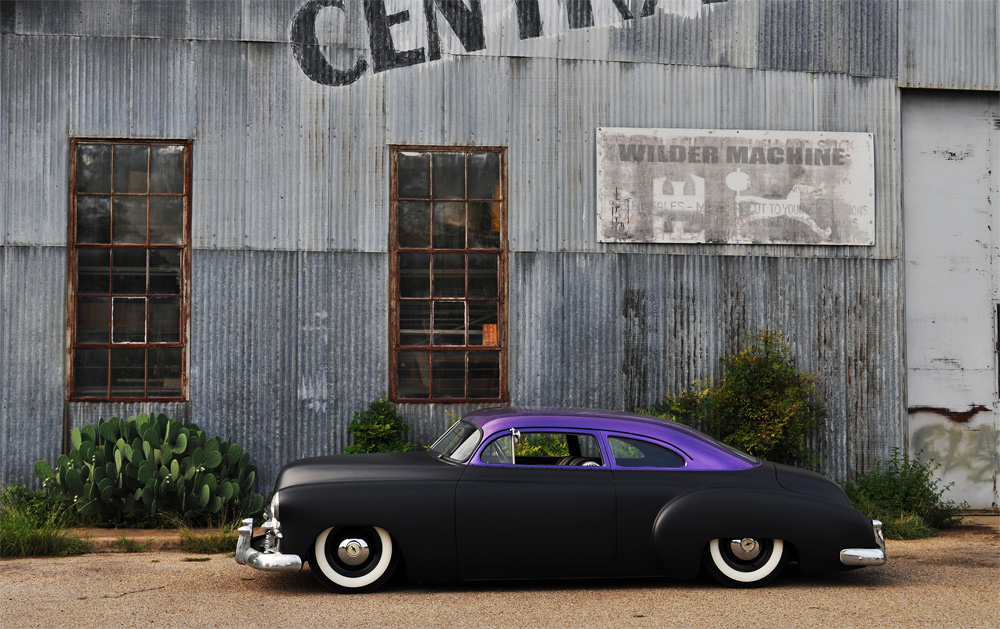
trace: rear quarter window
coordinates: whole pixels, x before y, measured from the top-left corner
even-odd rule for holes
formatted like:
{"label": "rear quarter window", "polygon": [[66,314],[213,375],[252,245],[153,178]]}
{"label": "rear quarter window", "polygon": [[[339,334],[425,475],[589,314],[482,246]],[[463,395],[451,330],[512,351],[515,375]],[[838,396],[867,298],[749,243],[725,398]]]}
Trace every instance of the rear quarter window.
{"label": "rear quarter window", "polygon": [[616,466],[622,468],[680,468],[685,466],[685,460],[681,455],[668,448],[646,441],[616,436],[609,436],[608,441]]}

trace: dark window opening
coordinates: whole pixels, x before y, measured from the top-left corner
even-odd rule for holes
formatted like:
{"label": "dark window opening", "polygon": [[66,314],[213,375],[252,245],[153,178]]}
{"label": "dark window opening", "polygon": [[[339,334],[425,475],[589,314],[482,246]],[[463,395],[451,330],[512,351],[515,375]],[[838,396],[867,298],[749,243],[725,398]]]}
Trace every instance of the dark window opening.
{"label": "dark window opening", "polygon": [[72,186],[71,195],[70,266],[72,355],[70,369],[70,398],[76,400],[182,400],[185,393],[187,282],[189,270],[189,222],[191,193],[190,142],[74,140],[71,145]]}
{"label": "dark window opening", "polygon": [[401,148],[393,149],[391,238],[391,396],[398,401],[503,401],[506,396],[506,373],[505,286],[506,252],[505,155],[503,149]]}

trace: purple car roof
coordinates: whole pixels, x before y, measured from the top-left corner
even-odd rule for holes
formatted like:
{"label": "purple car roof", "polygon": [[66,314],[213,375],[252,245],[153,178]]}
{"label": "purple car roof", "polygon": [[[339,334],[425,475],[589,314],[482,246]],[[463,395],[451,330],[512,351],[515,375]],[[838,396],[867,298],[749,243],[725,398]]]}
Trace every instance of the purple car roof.
{"label": "purple car roof", "polygon": [[641,414],[593,409],[500,407],[475,411],[464,416],[463,420],[480,428],[483,433],[484,442],[494,435],[506,432],[512,428],[522,429],[537,428],[576,429],[633,435],[659,441],[680,450],[694,463],[693,469],[712,470],[738,470],[753,467],[755,463],[701,432],[682,424]]}

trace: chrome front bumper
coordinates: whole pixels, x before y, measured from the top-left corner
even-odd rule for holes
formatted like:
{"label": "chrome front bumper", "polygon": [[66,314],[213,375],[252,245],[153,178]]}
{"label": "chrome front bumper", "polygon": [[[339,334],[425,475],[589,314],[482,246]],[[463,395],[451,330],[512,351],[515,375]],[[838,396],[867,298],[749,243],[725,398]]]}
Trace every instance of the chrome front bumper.
{"label": "chrome front bumper", "polygon": [[236,562],[241,565],[246,565],[259,570],[273,572],[296,572],[302,570],[302,559],[297,555],[280,553],[275,549],[274,539],[275,533],[270,521],[265,522],[265,548],[263,552],[252,548],[253,524],[253,519],[249,518],[242,521],[243,526],[238,529],[239,535],[235,555]]}
{"label": "chrome front bumper", "polygon": [[878,548],[845,549],[840,552],[840,560],[842,564],[853,567],[872,566],[884,565],[887,560],[884,537],[882,530],[882,522],[877,520],[873,520],[872,525],[875,538]]}

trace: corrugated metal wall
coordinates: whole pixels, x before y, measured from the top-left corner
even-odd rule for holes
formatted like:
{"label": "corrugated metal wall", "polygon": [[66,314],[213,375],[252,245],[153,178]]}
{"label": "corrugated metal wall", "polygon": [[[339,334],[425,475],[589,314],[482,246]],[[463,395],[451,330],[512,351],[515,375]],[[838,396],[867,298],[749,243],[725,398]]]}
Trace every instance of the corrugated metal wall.
{"label": "corrugated metal wall", "polygon": [[963,1],[904,2],[901,8],[900,31],[904,45],[899,47],[899,82],[901,86],[951,89],[1000,90],[1000,7],[996,0],[961,0]]}
{"label": "corrugated metal wall", "polygon": [[[818,373],[831,411],[828,430],[817,441],[837,478],[866,467],[904,439],[901,258],[897,25],[901,11],[907,18],[902,37],[936,41],[942,34],[920,29],[937,15],[894,0],[692,2],[661,0],[656,16],[623,23],[614,9],[595,1],[595,28],[570,31],[558,3],[541,2],[545,36],[520,40],[512,1],[486,3],[486,50],[466,55],[443,23],[444,59],[364,77],[348,87],[330,88],[308,80],[288,49],[290,22],[303,0],[120,2],[0,2],[0,148],[5,156],[0,184],[0,425],[4,439],[0,484],[29,480],[31,462],[59,452],[63,419],[73,426],[113,414],[163,410],[245,444],[256,456],[265,490],[281,463],[293,457],[341,450],[351,415],[387,389],[388,147],[393,144],[472,144],[508,146],[510,395],[515,404],[564,404],[632,408],[718,372],[719,358],[736,348],[741,334],[766,325],[786,334],[803,368]],[[168,406],[65,404],[68,143],[72,136],[194,139],[193,241],[189,403]],[[594,211],[594,131],[599,126],[773,129],[870,132],[876,145],[877,246],[871,248],[623,245],[597,244]],[[405,405],[402,409],[423,443],[472,405]],[[935,48],[969,71],[947,81],[989,84],[983,35],[969,48]],[[326,41],[364,52],[368,46],[366,25],[336,19],[324,24]],[[420,46],[421,3],[415,4],[413,28],[397,27],[399,50]],[[929,57],[906,67],[906,77],[935,76]],[[965,29],[988,34],[988,26],[965,21]],[[628,3],[637,16],[643,1]]]}

